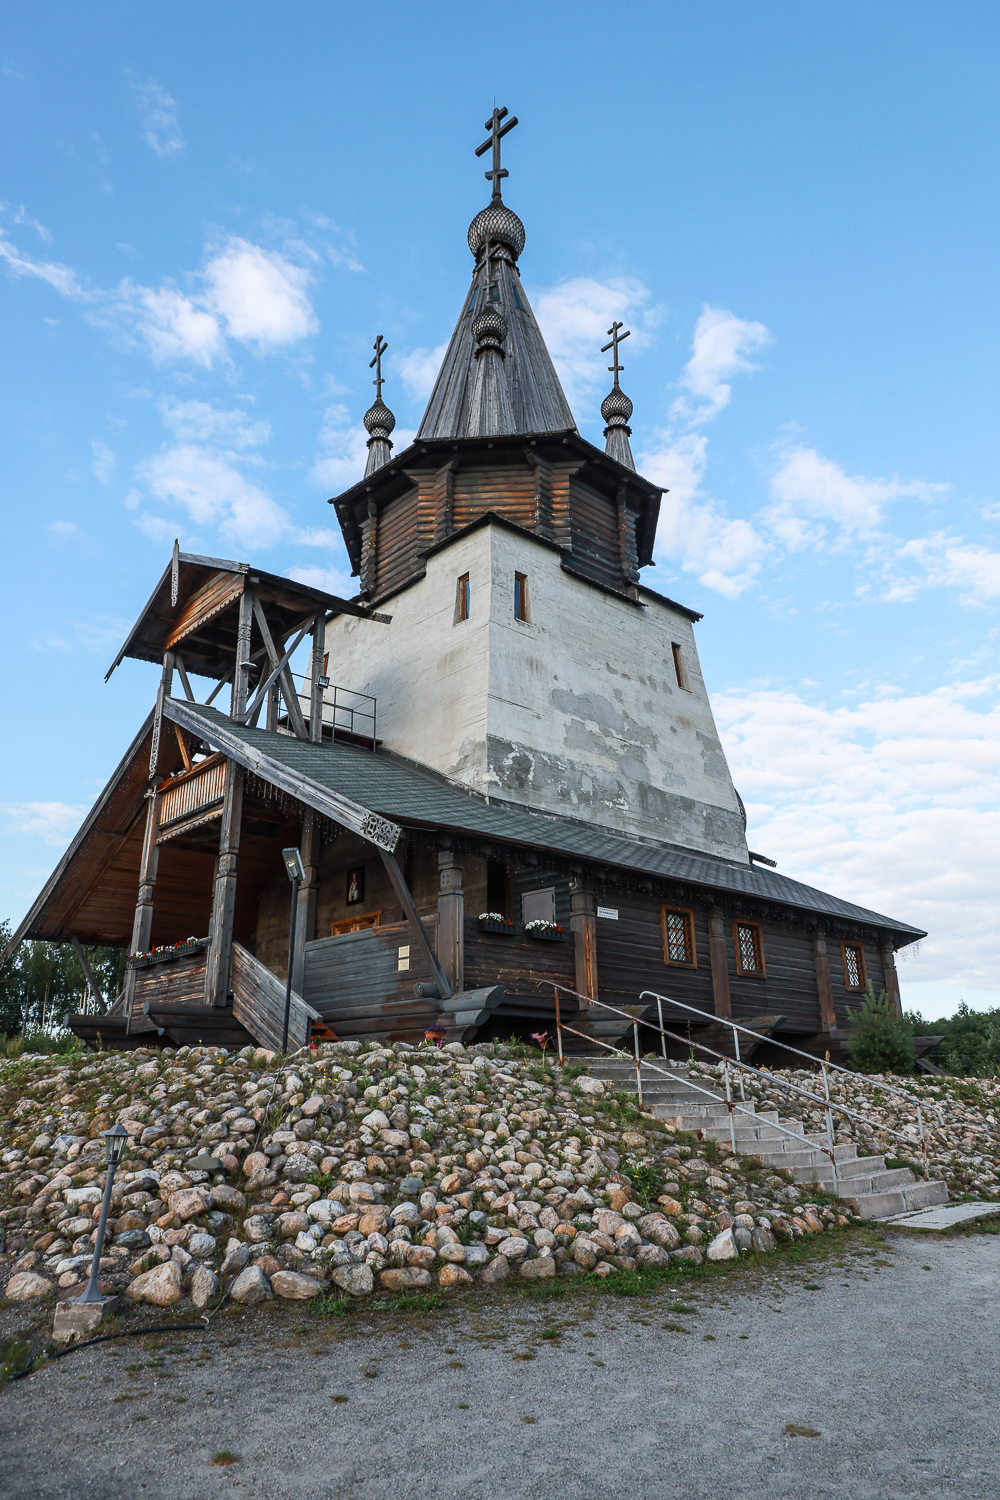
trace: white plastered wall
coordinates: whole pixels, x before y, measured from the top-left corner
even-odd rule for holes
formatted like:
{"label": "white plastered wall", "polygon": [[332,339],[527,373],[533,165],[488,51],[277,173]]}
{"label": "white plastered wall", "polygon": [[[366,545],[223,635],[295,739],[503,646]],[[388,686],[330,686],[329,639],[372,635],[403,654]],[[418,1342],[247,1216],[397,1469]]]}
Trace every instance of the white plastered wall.
{"label": "white plastered wall", "polygon": [[[530,536],[486,524],[429,557],[425,577],[381,606],[394,617],[388,628],[339,616],[328,628],[329,674],[334,682],[377,696],[379,736],[391,748],[493,798],[574,817],[611,830],[747,862],[740,810],[705,689],[690,619],[653,599],[639,606],[564,572],[558,553]],[[527,577],[528,621],[514,619],[514,572]],[[469,573],[472,609],[468,620],[457,621],[457,580]],[[681,647],[690,692],[678,686],[673,645]]]}

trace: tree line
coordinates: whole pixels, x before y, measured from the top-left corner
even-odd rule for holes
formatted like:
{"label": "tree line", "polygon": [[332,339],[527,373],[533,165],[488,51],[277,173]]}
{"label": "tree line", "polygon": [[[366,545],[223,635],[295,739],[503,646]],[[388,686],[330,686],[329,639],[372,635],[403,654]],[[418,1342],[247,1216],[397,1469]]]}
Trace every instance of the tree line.
{"label": "tree line", "polygon": [[[10,1037],[44,1031],[51,1034],[64,1030],[68,1015],[83,1010],[88,994],[86,977],[73,949],[68,943],[25,941],[0,972],[0,1035]],[[95,945],[81,945],[106,1003],[111,1004],[123,986],[127,954],[125,949]],[[10,923],[3,920],[0,924],[0,953],[12,937]]]}

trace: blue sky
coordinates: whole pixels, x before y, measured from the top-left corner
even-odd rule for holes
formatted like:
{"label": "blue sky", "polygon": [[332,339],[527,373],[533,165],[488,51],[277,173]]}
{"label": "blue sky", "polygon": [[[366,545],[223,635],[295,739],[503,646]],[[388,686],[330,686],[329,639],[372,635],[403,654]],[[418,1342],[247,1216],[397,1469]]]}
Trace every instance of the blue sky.
{"label": "blue sky", "polygon": [[360,476],[374,334],[388,339],[386,395],[403,443],[416,426],[472,271],[464,232],[489,193],[474,155],[495,97],[522,122],[506,143],[506,198],[527,226],[521,271],[584,435],[600,442],[604,329],[619,316],[634,330],[623,352],[638,466],[668,489],[650,584],[702,610],[700,655],[737,783],[749,808],[751,844],[791,874],[929,929],[929,938],[901,966],[904,1000],[933,1017],[957,1003],[997,1004],[999,513],[997,400],[998,11],[990,4],[506,5],[501,15],[457,5],[350,7],[52,5],[8,11],[0,48],[0,302],[2,325],[4,723],[0,915],[21,916],[153,701],[154,670],[127,662],[106,687],[102,676],[179,535],[183,545],[350,590],[349,571],[326,499]]}

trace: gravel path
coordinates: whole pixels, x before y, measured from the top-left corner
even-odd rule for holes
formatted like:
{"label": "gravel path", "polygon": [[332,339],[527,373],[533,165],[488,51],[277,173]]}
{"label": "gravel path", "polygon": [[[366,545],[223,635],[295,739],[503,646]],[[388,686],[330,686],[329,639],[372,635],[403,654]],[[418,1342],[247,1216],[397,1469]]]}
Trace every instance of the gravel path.
{"label": "gravel path", "polygon": [[[934,1241],[892,1235],[878,1248],[843,1247],[810,1269],[786,1264],[750,1278],[744,1271],[645,1300],[575,1298],[547,1305],[510,1296],[394,1322],[391,1331],[373,1332],[380,1315],[322,1320],[297,1307],[265,1312],[222,1310],[209,1336],[172,1336],[158,1353],[131,1339],[74,1354],[0,1393],[1,1490],[41,1499],[123,1494],[178,1499],[236,1493],[251,1497],[460,1497],[464,1500],[552,1496],[751,1497],[995,1497],[1000,1490],[997,1307],[1000,1236],[974,1235]],[[209,1461],[222,1448],[240,1456],[230,1467],[213,1467]]]}

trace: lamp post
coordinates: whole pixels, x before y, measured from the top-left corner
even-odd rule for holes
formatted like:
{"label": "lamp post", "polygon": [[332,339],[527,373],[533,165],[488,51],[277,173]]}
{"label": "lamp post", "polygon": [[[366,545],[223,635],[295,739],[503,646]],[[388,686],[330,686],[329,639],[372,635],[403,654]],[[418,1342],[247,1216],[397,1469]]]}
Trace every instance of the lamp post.
{"label": "lamp post", "polygon": [[98,1275],[115,1172],[122,1159],[129,1135],[119,1120],[113,1127],[103,1133],[106,1150],[107,1171],[105,1187],[89,1282],[83,1294],[77,1299],[79,1303],[100,1303],[106,1300],[100,1290],[98,1282]]}
{"label": "lamp post", "polygon": [[293,847],[282,850],[283,861],[292,886],[286,989],[281,1053],[287,1053],[288,1036],[294,955],[294,946],[296,926],[298,895],[300,883],[305,879],[305,870],[300,849]]}

